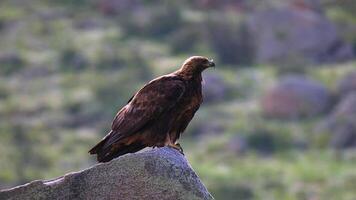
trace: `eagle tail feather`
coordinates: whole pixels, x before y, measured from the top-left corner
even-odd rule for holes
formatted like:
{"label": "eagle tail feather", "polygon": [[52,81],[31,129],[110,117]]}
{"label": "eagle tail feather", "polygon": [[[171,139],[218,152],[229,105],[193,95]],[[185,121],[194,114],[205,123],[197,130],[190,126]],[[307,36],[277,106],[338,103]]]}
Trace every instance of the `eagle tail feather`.
{"label": "eagle tail feather", "polygon": [[109,137],[108,136],[114,131],[110,131],[102,140],[91,149],[89,151],[90,154],[96,154],[103,149],[103,147],[107,141]]}

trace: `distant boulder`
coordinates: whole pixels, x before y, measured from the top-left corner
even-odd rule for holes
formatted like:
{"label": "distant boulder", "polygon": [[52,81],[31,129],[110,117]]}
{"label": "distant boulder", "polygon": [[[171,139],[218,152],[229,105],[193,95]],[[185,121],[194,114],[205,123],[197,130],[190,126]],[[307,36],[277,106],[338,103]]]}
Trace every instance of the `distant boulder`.
{"label": "distant boulder", "polygon": [[263,114],[270,117],[283,119],[287,118],[291,119],[295,118],[315,116],[325,111],[329,104],[330,100],[330,96],[328,90],[321,84],[315,81],[302,76],[286,76],[279,81],[276,86],[266,92],[262,98],[261,105]]}
{"label": "distant boulder", "polygon": [[255,11],[248,20],[249,28],[252,34],[255,38],[256,61],[262,63],[268,62],[277,63],[291,63],[295,62],[302,63],[319,63],[343,61],[353,57],[352,45],[346,43],[340,36],[335,25],[317,8],[318,4],[315,3],[310,6],[302,1],[291,1],[293,2],[283,6],[260,10]]}
{"label": "distant boulder", "polygon": [[346,74],[338,83],[337,90],[338,90],[337,92],[340,97],[345,96],[351,92],[356,91],[356,71],[353,71],[353,72]]}
{"label": "distant boulder", "polygon": [[333,113],[333,116],[338,118],[352,115],[355,115],[355,123],[356,121],[356,91],[355,91],[351,93],[350,93],[344,98],[341,101],[336,107]]}
{"label": "distant boulder", "polygon": [[341,101],[335,108],[331,115],[329,116],[317,126],[317,132],[320,134],[329,134],[327,138],[328,138],[328,142],[330,146],[339,149],[343,149],[352,147],[356,147],[356,91],[351,93],[350,93],[341,100]]}

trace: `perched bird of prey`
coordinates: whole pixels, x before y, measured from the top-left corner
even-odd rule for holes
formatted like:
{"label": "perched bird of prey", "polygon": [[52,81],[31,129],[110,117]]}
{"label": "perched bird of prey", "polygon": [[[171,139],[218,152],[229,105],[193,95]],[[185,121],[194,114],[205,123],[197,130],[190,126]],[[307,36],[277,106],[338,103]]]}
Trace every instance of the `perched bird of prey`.
{"label": "perched bird of prey", "polygon": [[209,67],[215,67],[214,61],[201,56],[194,56],[187,59],[183,64],[180,69],[172,73],[157,78],[151,81],[138,91],[116,115],[112,123],[111,131],[95,146],[88,152],[91,154],[97,154],[97,160],[100,162],[107,162],[126,153],[134,153],[146,147],[157,147],[170,146],[182,152],[182,149],[177,141],[183,131],[184,131],[203,101],[202,92],[202,72]]}

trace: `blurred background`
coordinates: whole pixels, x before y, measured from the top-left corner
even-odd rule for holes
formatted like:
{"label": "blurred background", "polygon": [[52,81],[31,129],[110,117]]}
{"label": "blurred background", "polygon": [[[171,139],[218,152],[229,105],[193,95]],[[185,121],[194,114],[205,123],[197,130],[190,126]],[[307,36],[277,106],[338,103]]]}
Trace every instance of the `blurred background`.
{"label": "blurred background", "polygon": [[0,0],[0,190],[36,179],[50,179],[68,172],[84,169],[97,162],[86,152],[108,132],[114,115],[125,104],[132,94],[152,78],[176,70],[186,58],[192,55],[204,55],[215,60],[217,67],[204,73],[204,92],[205,100],[183,137],[181,143],[191,164],[216,199],[231,200],[235,199],[342,200],[356,200],[356,2],[352,0],[197,0],[164,1],[114,0],[64,0],[60,1],[38,0]]}

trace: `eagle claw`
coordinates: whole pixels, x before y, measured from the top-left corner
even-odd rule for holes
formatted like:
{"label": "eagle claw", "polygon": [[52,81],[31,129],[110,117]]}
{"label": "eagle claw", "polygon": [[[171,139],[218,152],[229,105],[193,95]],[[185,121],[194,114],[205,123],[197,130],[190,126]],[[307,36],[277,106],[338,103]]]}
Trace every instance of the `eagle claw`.
{"label": "eagle claw", "polygon": [[183,151],[183,149],[179,143],[175,143],[177,144],[170,144],[167,146],[177,150],[178,151],[183,155],[185,155]]}

